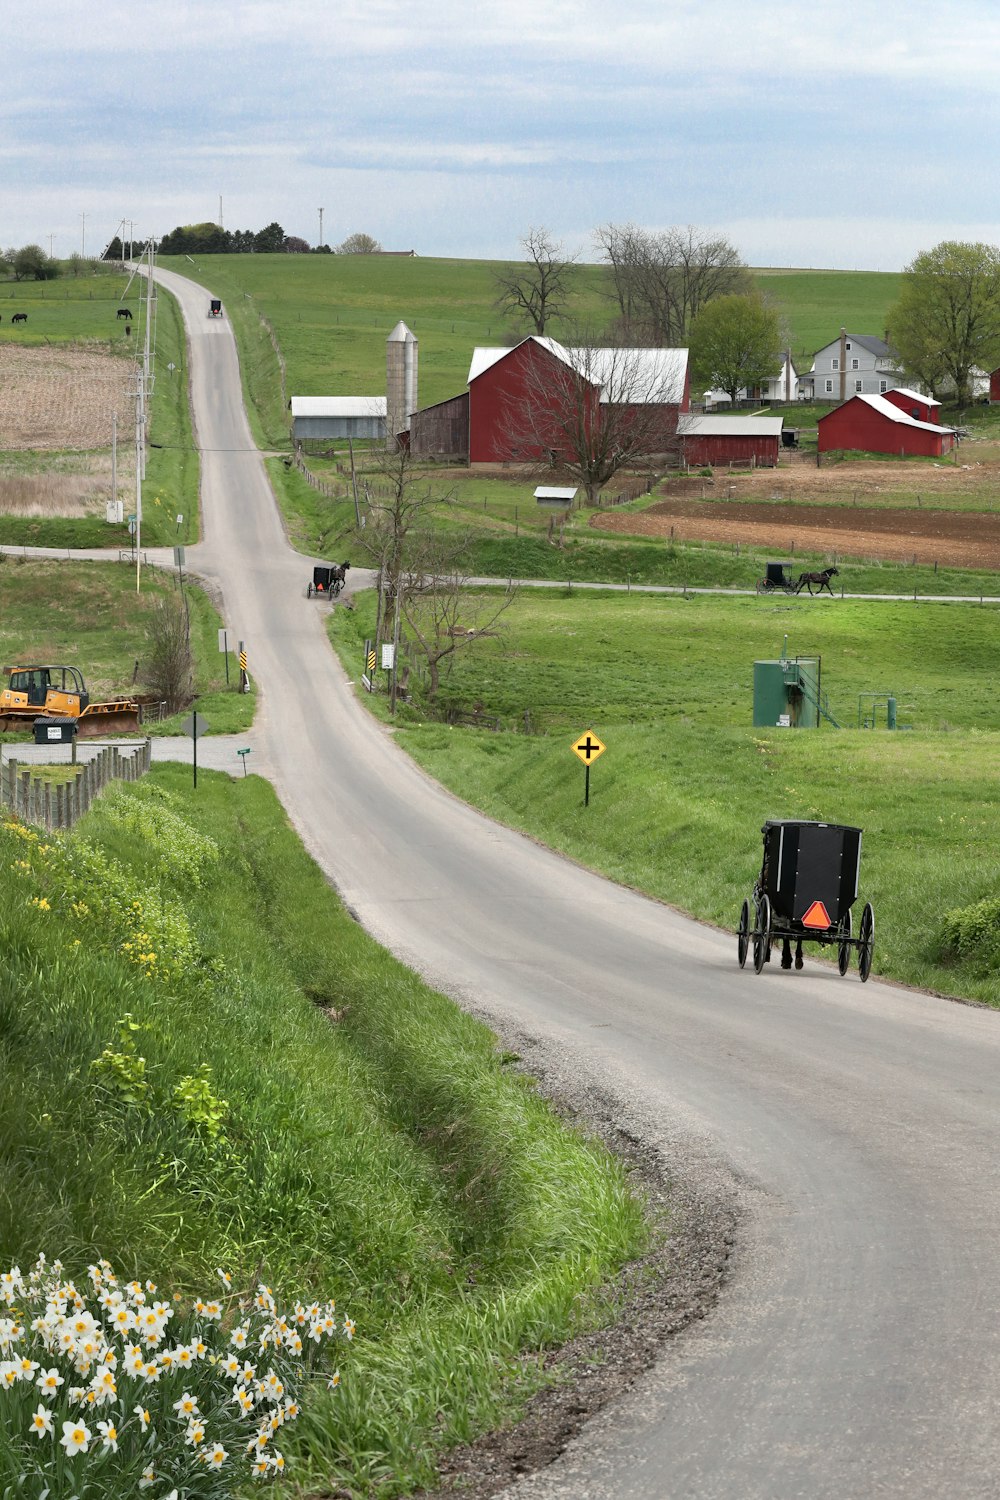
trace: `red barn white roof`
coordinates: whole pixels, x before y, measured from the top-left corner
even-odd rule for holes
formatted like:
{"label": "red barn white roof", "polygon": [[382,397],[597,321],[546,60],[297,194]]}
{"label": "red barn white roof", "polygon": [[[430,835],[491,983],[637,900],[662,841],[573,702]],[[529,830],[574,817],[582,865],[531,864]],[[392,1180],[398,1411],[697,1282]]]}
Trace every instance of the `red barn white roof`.
{"label": "red barn white roof", "polygon": [[[601,387],[601,400],[639,404],[658,404],[679,403],[683,400],[688,359],[688,349],[608,348],[567,347],[548,337],[534,335],[522,342],[534,342],[589,381]],[[468,377],[469,384],[513,351],[510,347],[477,346],[474,350]]]}
{"label": "red barn white roof", "polygon": [[[939,434],[944,433],[953,433],[955,429],[935,423],[930,423],[914,418],[883,396],[870,394],[859,394],[852,397],[844,405],[849,405],[851,401],[865,403],[882,416],[902,426],[924,430]],[[831,412],[819,418],[820,424],[835,413]],[[926,398],[916,396],[917,400],[926,401]],[[843,406],[835,410],[843,410]]]}

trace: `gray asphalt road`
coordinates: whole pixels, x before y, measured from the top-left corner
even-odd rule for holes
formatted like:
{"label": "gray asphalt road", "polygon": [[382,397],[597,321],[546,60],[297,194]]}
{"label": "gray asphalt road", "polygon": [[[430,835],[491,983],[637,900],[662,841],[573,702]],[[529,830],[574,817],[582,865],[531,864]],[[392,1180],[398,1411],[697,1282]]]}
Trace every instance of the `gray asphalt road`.
{"label": "gray asphalt road", "polygon": [[[304,597],[306,566],[289,548],[242,412],[236,355],[228,324],[206,318],[208,293],[173,275],[158,273],[180,299],[189,326],[195,417],[202,447],[205,542],[188,550],[189,563],[216,581],[226,600],[227,624],[246,640],[263,705],[254,740],[308,846],[369,930],[438,985],[559,1046],[569,1065],[617,1096],[620,1118],[696,1172],[711,1168],[737,1183],[748,1211],[729,1288],[715,1314],[681,1338],[630,1398],[589,1427],[553,1468],[515,1487],[509,1500],[674,1500],[845,1500],[849,1497],[993,1497],[1000,1482],[1000,1427],[996,1421],[1000,1336],[994,1305],[1000,1270],[997,1127],[1000,1017],[809,964],[802,973],[737,971],[734,940],[602,881],[474,814],[425,778],[359,708],[324,639],[322,607]],[[748,888],[760,856],[747,850]]]}

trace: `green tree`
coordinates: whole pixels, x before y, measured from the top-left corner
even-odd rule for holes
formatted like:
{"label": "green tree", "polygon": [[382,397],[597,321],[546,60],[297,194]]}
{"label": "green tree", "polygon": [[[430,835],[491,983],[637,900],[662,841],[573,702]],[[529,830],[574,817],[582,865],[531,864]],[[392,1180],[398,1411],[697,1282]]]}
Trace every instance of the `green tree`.
{"label": "green tree", "polygon": [[690,356],[696,380],[707,387],[725,390],[735,404],[740,389],[756,387],[780,372],[781,331],[778,314],[758,292],[719,296],[704,305],[692,321],[690,332]]}
{"label": "green tree", "polygon": [[988,371],[1000,365],[1000,248],[982,243],[944,241],[929,251],[920,253],[905,270],[901,295],[888,314],[888,338],[907,372],[936,395],[942,388],[953,391],[960,406],[969,399],[971,374],[975,366]]}
{"label": "green tree", "polygon": [[46,256],[41,247],[33,243],[22,247],[15,252],[13,260],[14,275],[17,281],[26,280],[44,281],[58,277],[60,268],[57,263]]}
{"label": "green tree", "polygon": [[280,253],[284,251],[286,236],[282,227],[276,220],[271,223],[257,233],[254,238],[254,250],[259,253]]}

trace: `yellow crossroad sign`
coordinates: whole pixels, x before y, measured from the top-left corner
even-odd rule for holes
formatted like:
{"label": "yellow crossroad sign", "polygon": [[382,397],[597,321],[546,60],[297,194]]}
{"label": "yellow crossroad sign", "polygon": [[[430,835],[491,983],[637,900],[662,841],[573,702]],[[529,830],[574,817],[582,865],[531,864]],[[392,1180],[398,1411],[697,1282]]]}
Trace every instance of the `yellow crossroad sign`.
{"label": "yellow crossroad sign", "polygon": [[606,745],[592,732],[588,731],[577,740],[572,746],[572,750],[587,767],[606,750]]}

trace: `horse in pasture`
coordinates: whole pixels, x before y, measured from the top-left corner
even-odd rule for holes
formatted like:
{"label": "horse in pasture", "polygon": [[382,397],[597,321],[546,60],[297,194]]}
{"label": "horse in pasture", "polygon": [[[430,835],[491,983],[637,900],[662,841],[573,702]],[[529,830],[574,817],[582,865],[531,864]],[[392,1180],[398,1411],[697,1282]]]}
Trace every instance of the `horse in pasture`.
{"label": "horse in pasture", "polygon": [[126,319],[130,321],[132,320],[133,315],[130,309],[121,306],[117,311],[116,314],[117,319]]}
{"label": "horse in pasture", "polygon": [[26,323],[28,319],[28,313],[20,312],[12,315],[11,320],[11,324],[22,323]]}
{"label": "horse in pasture", "polygon": [[807,572],[800,574],[795,589],[796,594],[802,591],[803,587],[807,588],[809,594],[813,595],[813,585],[817,585],[817,592],[821,593],[824,589],[833,596],[833,592],[830,583],[831,577],[839,573],[839,568],[831,566],[821,571]]}

